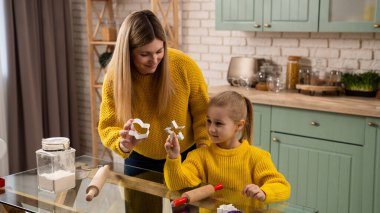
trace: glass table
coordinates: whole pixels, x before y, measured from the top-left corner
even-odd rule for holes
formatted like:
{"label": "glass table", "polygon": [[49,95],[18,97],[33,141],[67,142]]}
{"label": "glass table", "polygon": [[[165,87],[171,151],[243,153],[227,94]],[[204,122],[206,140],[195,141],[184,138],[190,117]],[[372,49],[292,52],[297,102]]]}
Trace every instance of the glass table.
{"label": "glass table", "polygon": [[[113,163],[88,156],[81,156],[76,158],[76,186],[72,189],[57,193],[46,192],[38,189],[37,169],[30,170],[3,177],[6,180],[5,187],[0,193],[0,212],[21,212],[25,211],[30,212],[163,212],[167,213],[204,212],[216,212],[217,208],[221,205],[233,204],[237,209],[249,209],[249,212],[269,212],[314,213],[319,211],[314,209],[293,204],[286,202],[268,205],[263,208],[259,209],[249,205],[249,198],[244,197],[240,192],[224,189],[217,191],[210,197],[201,201],[172,208],[170,202],[174,199],[179,198],[185,190],[177,191],[169,191],[164,184],[163,174],[145,169],[137,168],[141,173],[135,176],[127,176],[123,174],[124,169],[124,165],[117,163]],[[91,201],[86,201],[86,190],[99,167],[104,165],[110,165],[112,170],[99,194]]]}

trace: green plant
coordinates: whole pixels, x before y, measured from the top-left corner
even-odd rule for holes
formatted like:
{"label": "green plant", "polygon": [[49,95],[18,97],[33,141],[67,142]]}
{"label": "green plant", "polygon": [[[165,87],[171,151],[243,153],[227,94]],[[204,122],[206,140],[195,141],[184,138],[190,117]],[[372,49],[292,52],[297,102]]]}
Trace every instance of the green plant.
{"label": "green plant", "polygon": [[113,53],[112,51],[107,51],[103,53],[99,56],[99,63],[102,68],[105,68],[108,64],[112,57]]}
{"label": "green plant", "polygon": [[359,91],[376,91],[380,82],[380,75],[376,72],[372,70],[362,73],[358,74],[354,73],[344,73],[342,76],[342,82],[346,90]]}

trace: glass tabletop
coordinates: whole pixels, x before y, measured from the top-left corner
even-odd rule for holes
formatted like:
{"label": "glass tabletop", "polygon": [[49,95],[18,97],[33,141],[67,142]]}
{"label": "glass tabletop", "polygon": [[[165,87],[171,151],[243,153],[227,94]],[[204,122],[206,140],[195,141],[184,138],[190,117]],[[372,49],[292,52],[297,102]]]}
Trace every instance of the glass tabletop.
{"label": "glass tabletop", "polygon": [[[245,212],[272,212],[313,213],[318,211],[314,209],[285,202],[267,205],[264,208],[258,209],[250,203],[251,199],[245,197],[238,192],[227,189],[223,189],[215,192],[212,197],[197,202],[173,208],[171,206],[171,201],[180,197],[185,190],[179,191],[169,191],[164,184],[164,179],[162,173],[139,168],[134,168],[142,172],[135,176],[127,176],[123,174],[124,168],[123,164],[110,162],[88,156],[81,156],[76,158],[76,183],[75,188],[57,193],[52,193],[38,189],[38,178],[36,169],[29,170],[4,177],[6,182],[4,192],[0,194],[0,203],[4,204],[8,208],[14,208],[31,212],[166,212],[170,213],[201,212],[216,212],[217,208],[222,205],[233,204],[236,208]],[[86,190],[99,167],[105,165],[110,165],[111,169],[111,174],[97,196],[91,201],[86,201]]]}

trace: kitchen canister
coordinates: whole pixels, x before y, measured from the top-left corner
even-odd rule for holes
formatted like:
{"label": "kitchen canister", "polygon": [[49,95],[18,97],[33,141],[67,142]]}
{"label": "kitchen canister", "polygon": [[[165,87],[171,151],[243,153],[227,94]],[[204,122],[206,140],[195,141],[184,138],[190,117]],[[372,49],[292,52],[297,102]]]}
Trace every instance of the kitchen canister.
{"label": "kitchen canister", "polygon": [[286,77],[286,89],[296,89],[296,85],[299,79],[298,75],[299,73],[299,60],[302,58],[298,56],[288,56],[287,70]]}
{"label": "kitchen canister", "polygon": [[67,190],[75,187],[75,149],[70,148],[70,142],[69,138],[61,137],[54,137],[42,139],[42,148],[36,151],[37,168],[38,180],[38,188],[42,190],[55,193]]}

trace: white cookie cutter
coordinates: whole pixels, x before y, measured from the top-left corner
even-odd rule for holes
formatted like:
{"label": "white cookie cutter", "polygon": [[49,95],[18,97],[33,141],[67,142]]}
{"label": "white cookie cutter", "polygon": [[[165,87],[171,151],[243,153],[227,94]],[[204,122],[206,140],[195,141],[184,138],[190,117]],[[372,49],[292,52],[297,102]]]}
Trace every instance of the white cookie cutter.
{"label": "white cookie cutter", "polygon": [[217,213],[228,213],[230,211],[240,211],[235,207],[232,205],[234,204],[227,204],[229,205],[223,204],[221,205],[217,208]]}
{"label": "white cookie cutter", "polygon": [[147,129],[147,132],[143,134],[138,133],[136,130],[131,130],[129,131],[129,135],[133,136],[137,139],[143,139],[148,137],[149,133],[150,124],[144,123],[141,119],[137,118],[133,120],[132,125],[136,124],[136,123],[140,125],[141,128],[146,129]]}
{"label": "white cookie cutter", "polygon": [[165,128],[165,130],[169,135],[170,133],[170,139],[172,139],[173,135],[173,134],[175,131],[173,130],[179,130],[178,134],[177,135],[177,136],[179,140],[183,140],[184,138],[184,137],[181,131],[181,130],[186,127],[184,126],[178,126],[175,120],[173,120],[170,127]]}

